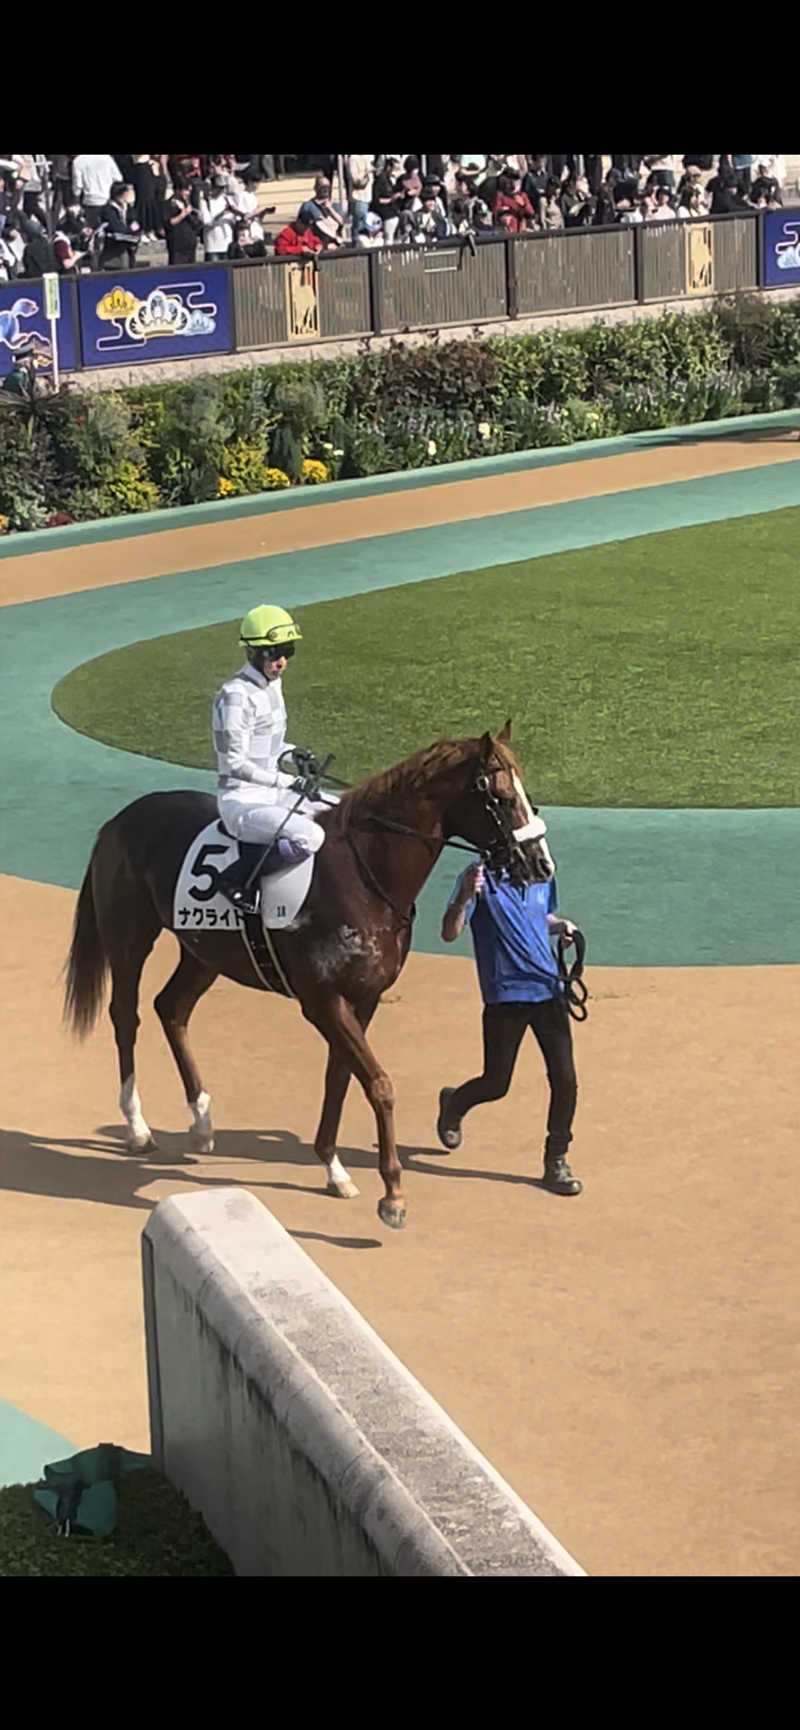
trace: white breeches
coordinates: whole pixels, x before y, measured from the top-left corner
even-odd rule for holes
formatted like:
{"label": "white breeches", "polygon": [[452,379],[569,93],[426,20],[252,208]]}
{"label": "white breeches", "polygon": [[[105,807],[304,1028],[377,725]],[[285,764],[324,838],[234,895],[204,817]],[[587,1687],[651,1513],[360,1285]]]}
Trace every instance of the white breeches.
{"label": "white breeches", "polygon": [[[313,818],[327,808],[323,803],[315,804],[304,800],[293,815],[287,818],[287,814],[297,802],[297,795],[284,788],[277,790],[254,787],[220,794],[218,798],[219,812],[227,830],[239,841],[255,843],[271,841],[280,829],[283,836],[306,846],[308,853],[315,853],[321,846],[325,838],[324,830]],[[264,792],[271,801],[265,804]]]}

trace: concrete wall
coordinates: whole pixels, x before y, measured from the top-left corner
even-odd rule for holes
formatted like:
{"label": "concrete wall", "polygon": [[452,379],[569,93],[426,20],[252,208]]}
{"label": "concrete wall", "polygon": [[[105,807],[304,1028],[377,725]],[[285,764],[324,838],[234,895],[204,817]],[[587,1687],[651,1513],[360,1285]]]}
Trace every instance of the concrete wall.
{"label": "concrete wall", "polygon": [[152,1443],[155,1462],[199,1510],[241,1575],[500,1575],[575,1576],[584,1572],[264,1207],[245,1190],[227,1188],[170,1198],[157,1205],[143,1233],[143,1270]]}

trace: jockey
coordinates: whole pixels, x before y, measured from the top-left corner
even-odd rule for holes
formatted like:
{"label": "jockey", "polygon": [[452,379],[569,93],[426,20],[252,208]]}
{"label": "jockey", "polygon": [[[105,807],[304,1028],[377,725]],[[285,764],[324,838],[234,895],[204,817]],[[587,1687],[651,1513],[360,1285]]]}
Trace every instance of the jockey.
{"label": "jockey", "polygon": [[218,775],[218,809],[227,830],[240,844],[240,859],[218,876],[218,889],[242,912],[257,912],[258,883],[244,887],[276,833],[282,831],[273,852],[264,861],[264,871],[304,859],[321,847],[326,833],[313,818],[328,806],[304,800],[297,805],[305,784],[303,778],[286,773],[278,766],[283,754],[297,751],[285,738],[287,718],[280,680],[302,634],[289,613],[277,606],[263,605],[253,608],[242,621],[240,639],[246,649],[246,664],[218,690],[213,703],[213,729]]}

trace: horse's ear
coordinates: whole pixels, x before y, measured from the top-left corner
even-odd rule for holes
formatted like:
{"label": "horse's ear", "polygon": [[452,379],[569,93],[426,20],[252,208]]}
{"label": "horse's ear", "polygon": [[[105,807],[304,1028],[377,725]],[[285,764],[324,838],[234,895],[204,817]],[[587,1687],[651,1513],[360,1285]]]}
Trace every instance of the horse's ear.
{"label": "horse's ear", "polygon": [[487,730],[482,737],[480,743],[480,760],[484,763],[488,763],[492,755],[494,742],[490,733]]}
{"label": "horse's ear", "polygon": [[498,741],[506,744],[510,743],[511,737],[511,720],[509,717],[506,721],[502,730],[498,735]]}

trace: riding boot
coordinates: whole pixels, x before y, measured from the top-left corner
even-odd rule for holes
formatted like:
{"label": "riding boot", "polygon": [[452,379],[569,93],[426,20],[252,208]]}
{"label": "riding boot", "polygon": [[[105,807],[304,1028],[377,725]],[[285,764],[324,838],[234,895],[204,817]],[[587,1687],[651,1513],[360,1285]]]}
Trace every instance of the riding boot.
{"label": "riding boot", "polygon": [[548,1134],[545,1145],[544,1162],[544,1185],[555,1193],[565,1195],[576,1195],[582,1192],[583,1185],[572,1173],[566,1158],[566,1149],[572,1137],[556,1136]]}
{"label": "riding boot", "polygon": [[257,913],[259,896],[259,876],[246,888],[247,881],[264,855],[268,844],[264,842],[256,843],[239,842],[239,858],[218,875],[216,889],[228,899],[237,911],[250,914]]}
{"label": "riding boot", "polygon": [[[300,863],[309,853],[308,844],[303,840],[295,840],[288,836],[281,836],[267,852],[268,843],[239,843],[239,859],[218,876],[217,889],[242,913],[257,914],[259,906],[259,886],[261,876],[287,865]],[[264,867],[248,888],[244,886],[261,859]]]}

